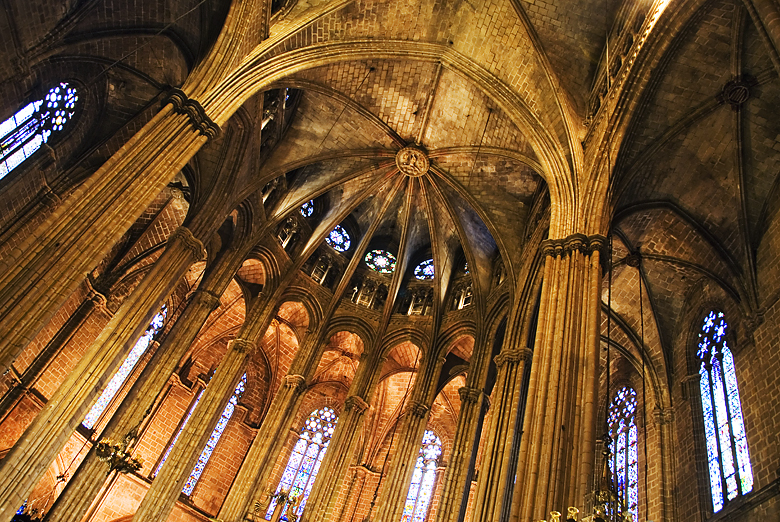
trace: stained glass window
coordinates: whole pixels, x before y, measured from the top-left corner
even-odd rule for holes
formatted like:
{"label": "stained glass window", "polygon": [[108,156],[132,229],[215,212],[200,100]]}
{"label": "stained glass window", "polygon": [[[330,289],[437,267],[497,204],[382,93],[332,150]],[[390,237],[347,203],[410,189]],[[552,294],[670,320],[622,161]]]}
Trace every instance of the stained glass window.
{"label": "stained glass window", "polygon": [[609,462],[618,499],[621,513],[625,510],[633,516],[633,520],[638,520],[638,433],[635,420],[637,407],[637,394],[631,387],[623,387],[615,395],[609,407],[608,416],[609,434],[612,440],[612,455]]}
{"label": "stained glass window", "polygon": [[188,411],[179,428],[175,436],[169,445],[158,465],[153,472],[152,477],[156,477],[173,448],[174,445],[183,431],[193,412],[205,390],[202,388],[196,399]]}
{"label": "stained glass window", "polygon": [[436,480],[436,473],[441,453],[441,441],[432,430],[425,430],[422,443],[413,473],[404,508],[401,522],[422,522],[426,519]]}
{"label": "stained glass window", "polygon": [[376,249],[369,252],[364,259],[368,267],[373,270],[383,274],[390,274],[394,271],[396,263],[396,259],[394,255],[385,250]]}
{"label": "stained glass window", "polygon": [[182,491],[187,496],[191,495],[202,473],[234,412],[235,406],[245,390],[246,384],[246,373],[244,373],[236,386],[232,395],[222,413],[222,414],[206,444],[201,454]]}
{"label": "stained glass window", "polygon": [[40,148],[42,144],[47,143],[52,133],[61,131],[74,114],[78,97],[76,89],[63,82],[48,91],[44,99],[31,102],[0,124],[0,179],[5,176]]}
{"label": "stained glass window", "polygon": [[432,259],[429,259],[422,262],[415,268],[414,273],[415,277],[419,280],[428,280],[434,278],[434,264]]}
{"label": "stained glass window", "polygon": [[311,200],[302,205],[300,209],[301,214],[305,217],[310,217],[313,215],[314,211],[314,202],[315,201]]}
{"label": "stained glass window", "polygon": [[727,345],[726,334],[728,326],[722,312],[711,311],[704,319],[700,333],[697,355],[700,361],[700,385],[711,491],[714,512],[720,511],[727,502],[752,491],[753,479],[732,353]]}
{"label": "stained glass window", "polygon": [[467,261],[464,265],[464,273],[466,274],[470,274],[468,263]]}
{"label": "stained glass window", "polygon": [[167,315],[167,306],[163,305],[160,311],[152,320],[144,334],[138,340],[99,398],[88,413],[82,423],[87,429],[92,429],[105,409],[111,402],[114,397],[121,388],[135,367],[139,360],[149,347],[155,336],[163,326]]}
{"label": "stained glass window", "polygon": [[349,235],[345,229],[341,225],[337,225],[330,233],[326,239],[326,242],[332,247],[339,252],[344,252],[348,250],[351,244],[351,240]]}
{"label": "stained glass window", "polygon": [[301,517],[327,448],[334,431],[337,420],[337,416],[332,408],[324,407],[312,412],[301,429],[298,441],[294,447],[274,496],[271,500],[266,513],[265,520],[271,520],[278,503],[280,493],[284,492],[287,499],[286,504],[282,508],[282,514],[280,520],[288,521],[286,512],[289,508],[287,504],[297,505],[294,511],[298,518]]}

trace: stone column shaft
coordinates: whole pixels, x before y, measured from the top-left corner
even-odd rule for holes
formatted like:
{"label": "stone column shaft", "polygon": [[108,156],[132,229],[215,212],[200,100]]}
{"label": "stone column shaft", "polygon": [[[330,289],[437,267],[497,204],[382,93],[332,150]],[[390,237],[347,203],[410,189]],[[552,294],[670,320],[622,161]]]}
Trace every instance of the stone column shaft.
{"label": "stone column shaft", "polygon": [[16,405],[25,393],[34,385],[50,364],[61,352],[76,332],[85,324],[97,307],[105,305],[106,300],[102,294],[92,291],[91,295],[87,297],[56,333],[21,376],[20,382],[10,390],[0,401],[0,419],[4,419]]}
{"label": "stone column shaft", "polygon": [[166,249],[141,282],[133,291],[66,379],[53,395],[17,443],[0,463],[0,517],[15,512],[44,473],[51,462],[64,446],[134,344],[147,327],[149,322],[191,264],[202,257],[204,246],[185,228],[181,227],[170,236]]}
{"label": "stone column shaft", "polygon": [[519,436],[515,431],[518,424],[519,406],[521,399],[523,378],[526,366],[531,363],[532,352],[529,348],[504,350],[496,358],[497,376],[493,399],[493,413],[490,418],[477,487],[472,517],[473,522],[488,522],[499,521],[505,508],[504,502],[507,497],[505,493],[507,487],[511,487],[516,472],[510,466],[515,438]]}
{"label": "stone column shaft", "polygon": [[464,387],[459,389],[459,394],[461,399],[459,417],[452,451],[444,477],[444,485],[442,489],[436,517],[437,522],[456,522],[459,518],[462,505],[463,496],[469,481],[472,454],[476,447],[478,435],[477,433],[480,423],[483,407],[487,399],[481,390],[473,388]]}
{"label": "stone column shaft", "polygon": [[[143,421],[172,374],[212,312],[219,306],[219,297],[227,287],[234,273],[241,265],[244,255],[243,251],[235,250],[216,260],[217,266],[208,268],[203,281],[187,306],[145,368],[106,427],[103,436],[115,440],[121,440],[132,430],[137,428]],[[82,462],[47,515],[47,520],[62,522],[79,522],[101,490],[106,478],[106,464],[95,457],[93,448]]]}
{"label": "stone column shaft", "polygon": [[167,520],[196,462],[239,380],[244,369],[247,357],[255,348],[255,343],[239,338],[230,342],[226,353],[200,399],[190,418],[133,517],[135,522]]}
{"label": "stone column shaft", "polygon": [[361,396],[351,395],[346,399],[344,409],[339,416],[337,425],[320,468],[326,472],[318,476],[312,489],[302,517],[302,522],[322,522],[331,520],[336,521],[335,507],[354,456],[357,445],[360,439],[365,413],[369,406]]}
{"label": "stone column shaft", "polygon": [[[305,377],[288,374],[274,397],[270,407],[221,508],[218,518],[225,522],[241,522],[246,514],[254,514],[254,502],[263,503],[267,482],[273,470],[273,466],[286,440],[286,434],[297,411],[305,388]],[[264,513],[259,513],[259,519],[264,519]]]}
{"label": "stone column shaft", "polygon": [[[82,282],[85,276],[108,252],[165,186],[207,140],[205,133],[190,123],[192,116],[168,104],[99,169],[67,197],[44,223],[0,261],[0,371],[6,369]],[[202,128],[217,127],[212,123]]]}
{"label": "stone column shaft", "polygon": [[588,237],[576,234],[563,240],[548,240],[542,245],[546,256],[545,273],[529,390],[529,403],[526,411],[510,520],[530,521],[542,518],[553,509],[560,510],[570,505],[582,506],[584,501],[583,482],[587,483],[595,455],[592,442],[595,428],[595,379],[598,361],[597,331],[599,326],[598,303],[601,276],[598,251],[605,242],[601,236]]}

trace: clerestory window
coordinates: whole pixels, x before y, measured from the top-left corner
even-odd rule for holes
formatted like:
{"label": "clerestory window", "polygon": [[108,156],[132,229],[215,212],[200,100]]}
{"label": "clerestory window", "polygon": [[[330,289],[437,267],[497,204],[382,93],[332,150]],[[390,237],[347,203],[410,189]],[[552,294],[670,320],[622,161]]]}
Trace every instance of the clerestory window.
{"label": "clerestory window", "polygon": [[432,430],[425,430],[422,443],[412,476],[412,480],[408,491],[401,522],[424,522],[427,518],[436,482],[436,476],[442,449],[441,441]]}
{"label": "clerestory window", "polygon": [[638,432],[635,420],[637,408],[637,394],[631,387],[622,387],[615,395],[609,407],[608,414],[609,435],[612,440],[612,453],[609,464],[618,498],[621,513],[629,512],[633,517],[633,521],[638,519]]}

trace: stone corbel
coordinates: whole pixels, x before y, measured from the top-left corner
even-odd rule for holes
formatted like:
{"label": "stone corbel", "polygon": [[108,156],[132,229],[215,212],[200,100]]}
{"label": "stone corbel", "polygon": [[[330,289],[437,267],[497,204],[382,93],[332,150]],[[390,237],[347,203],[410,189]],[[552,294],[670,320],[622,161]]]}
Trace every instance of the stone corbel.
{"label": "stone corbel", "polygon": [[174,111],[179,114],[183,114],[187,116],[192,126],[210,140],[217,138],[221,133],[221,129],[206,113],[201,104],[197,101],[189,98],[181,89],[175,88],[169,92],[168,97],[163,101],[163,106],[169,104],[173,105]]}
{"label": "stone corbel", "polygon": [[205,256],[205,248],[202,242],[195,237],[189,229],[183,226],[180,226],[168,237],[167,244],[171,244],[176,241],[180,241],[186,249],[190,251],[194,260],[197,262],[202,260]]}
{"label": "stone corbel", "polygon": [[527,347],[515,348],[508,350],[504,350],[495,357],[494,361],[498,369],[508,363],[517,363],[525,361],[530,361],[533,355],[533,351]]}
{"label": "stone corbel", "polygon": [[228,348],[242,354],[253,353],[256,348],[256,344],[250,340],[238,338],[229,342]]}
{"label": "stone corbel", "polygon": [[345,410],[355,410],[360,413],[363,412],[369,408],[369,404],[359,396],[352,395],[345,400]]}
{"label": "stone corbel", "polygon": [[672,408],[663,409],[656,407],[653,412],[653,416],[654,424],[659,427],[666,425],[670,425],[674,420],[674,412]]}
{"label": "stone corbel", "polygon": [[300,392],[305,389],[306,381],[304,377],[300,375],[286,375],[284,378],[284,386],[292,389],[295,391]]}
{"label": "stone corbel", "polygon": [[429,407],[421,402],[417,401],[413,401],[415,402],[410,403],[409,410],[411,414],[420,419],[424,418],[428,411],[429,411]]}
{"label": "stone corbel", "polygon": [[202,305],[206,308],[212,311],[218,308],[221,304],[220,297],[212,291],[206,290],[199,290],[196,292],[200,295],[198,297]]}
{"label": "stone corbel", "polygon": [[462,403],[468,402],[473,404],[477,403],[482,393],[479,389],[467,387],[464,386],[458,389],[458,392]]}

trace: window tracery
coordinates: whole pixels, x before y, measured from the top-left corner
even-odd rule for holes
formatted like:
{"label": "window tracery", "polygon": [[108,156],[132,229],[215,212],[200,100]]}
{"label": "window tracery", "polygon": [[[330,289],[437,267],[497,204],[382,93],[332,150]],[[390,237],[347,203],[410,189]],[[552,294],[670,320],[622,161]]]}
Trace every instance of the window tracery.
{"label": "window tracery", "polygon": [[341,225],[337,225],[330,233],[326,239],[326,243],[339,252],[346,252],[351,247],[351,239],[348,233]]}
{"label": "window tracery", "polygon": [[[271,520],[280,498],[280,494],[284,492],[286,504],[298,505],[294,512],[299,518],[302,514],[334,430],[338,418],[334,410],[328,407],[324,407],[312,412],[302,426],[299,438],[292,451],[279,484],[265,514],[265,520]],[[280,520],[288,521],[287,514],[287,508],[283,506],[282,514]]]}
{"label": "window tracery", "polygon": [[302,216],[307,217],[307,218],[312,216],[314,212],[314,200],[309,200],[309,201],[303,204],[300,209]]}
{"label": "window tracery", "polygon": [[374,271],[384,274],[390,274],[394,271],[396,263],[396,259],[393,254],[385,250],[379,249],[375,249],[366,254],[364,259],[367,266]]}
{"label": "window tracery", "polygon": [[0,180],[40,148],[43,144],[47,143],[52,133],[62,131],[75,114],[78,97],[77,90],[66,82],[62,82],[50,89],[43,100],[36,100],[26,105],[9,118],[0,124]]}
{"label": "window tracery", "polygon": [[615,395],[609,407],[608,415],[609,435],[612,440],[612,453],[609,464],[619,501],[619,505],[624,507],[633,516],[633,520],[638,520],[638,432],[635,420],[637,407],[637,396],[636,391],[624,385]]}
{"label": "window tracery", "polygon": [[422,280],[429,280],[434,278],[434,264],[433,259],[428,259],[418,264],[414,271],[415,279]]}
{"label": "window tracery", "polygon": [[413,473],[404,508],[401,522],[424,522],[427,516],[436,480],[436,472],[442,450],[441,440],[432,430],[425,430],[422,443]]}
{"label": "window tracery", "polygon": [[246,373],[244,373],[236,386],[232,395],[224,409],[220,418],[205,446],[195,466],[181,492],[187,496],[191,495],[202,473],[234,412],[236,406],[246,387]]}
{"label": "window tracery", "polygon": [[167,306],[164,304],[158,313],[152,320],[144,334],[139,338],[122,364],[111,379],[99,398],[88,413],[82,423],[87,429],[92,429],[95,425],[103,412],[106,409],[132,372],[138,362],[151,344],[155,337],[164,325],[165,320],[167,316]]}
{"label": "window tracery", "polygon": [[700,363],[699,372],[699,379],[708,463],[710,487],[714,513],[720,511],[727,502],[752,491],[753,479],[735,370],[733,356],[727,344],[726,335],[728,325],[722,312],[712,310],[704,319],[700,333],[697,354]]}

